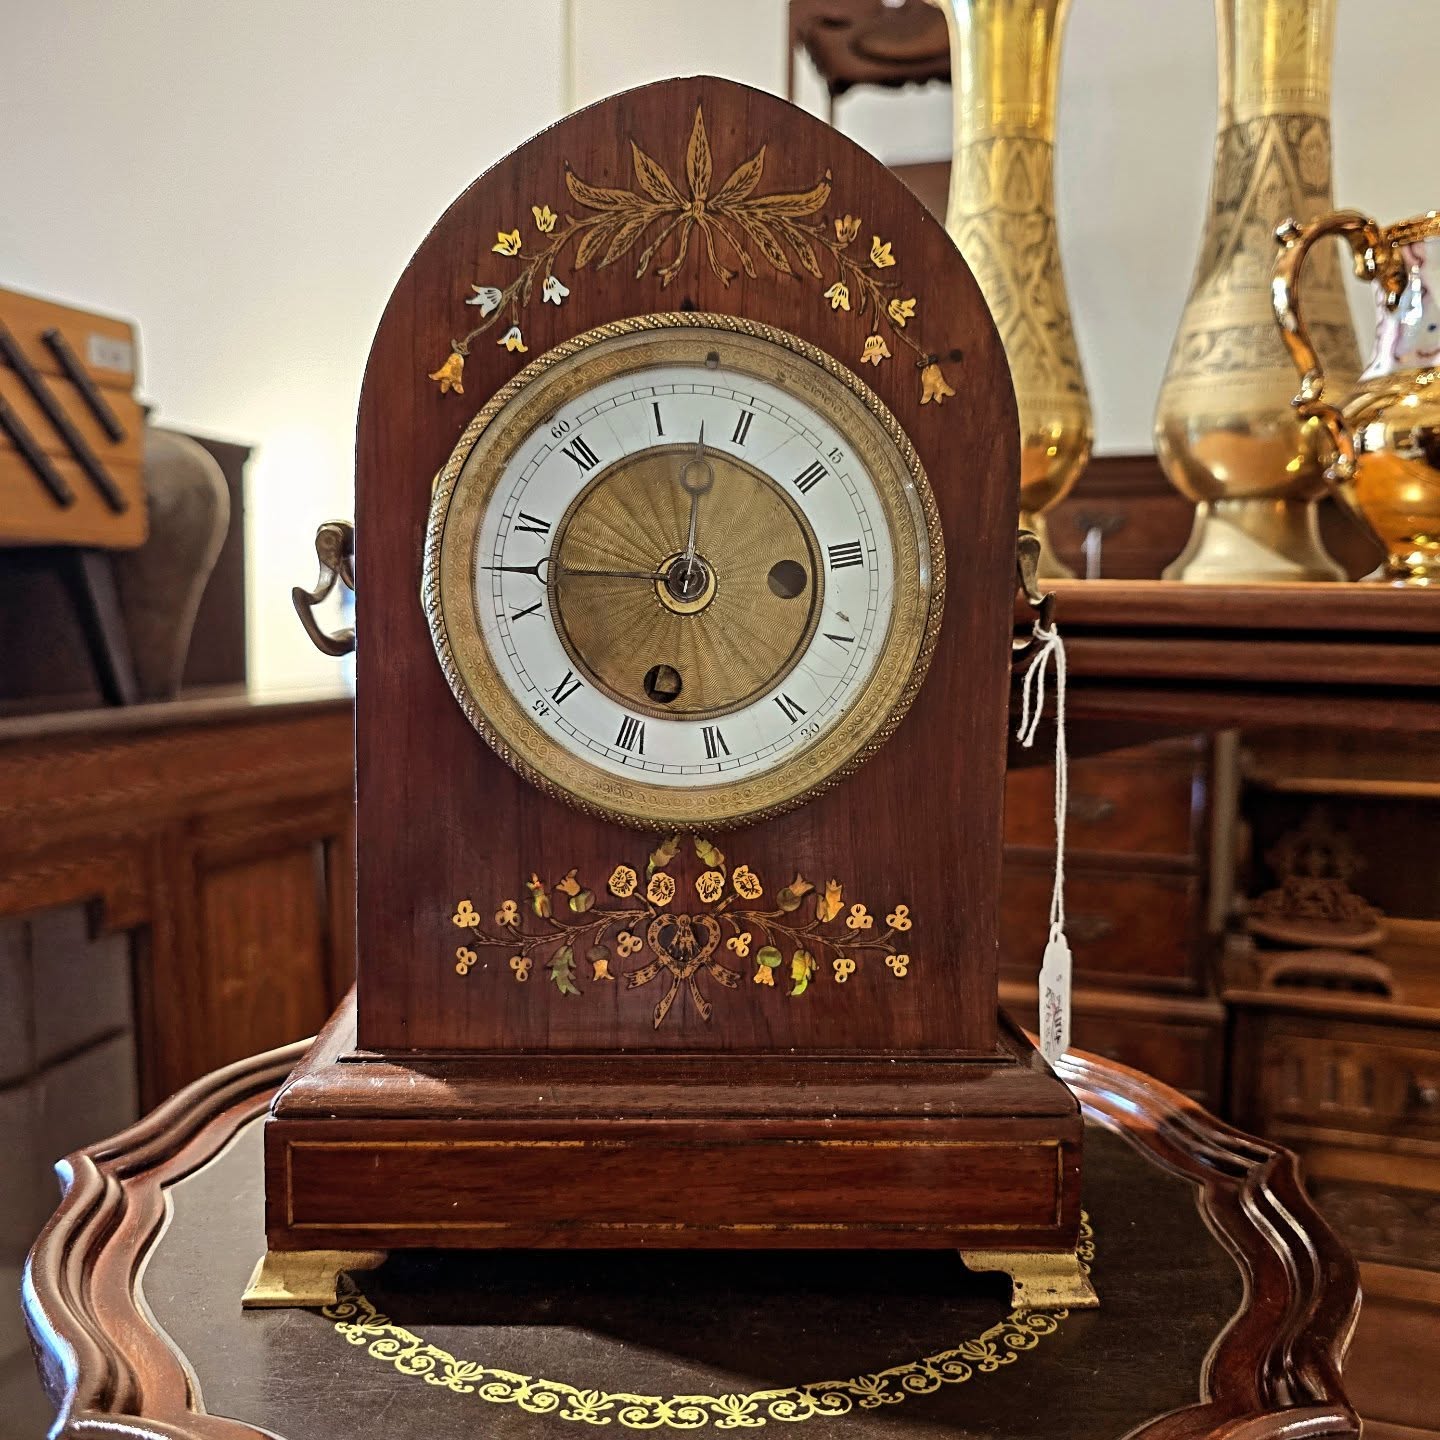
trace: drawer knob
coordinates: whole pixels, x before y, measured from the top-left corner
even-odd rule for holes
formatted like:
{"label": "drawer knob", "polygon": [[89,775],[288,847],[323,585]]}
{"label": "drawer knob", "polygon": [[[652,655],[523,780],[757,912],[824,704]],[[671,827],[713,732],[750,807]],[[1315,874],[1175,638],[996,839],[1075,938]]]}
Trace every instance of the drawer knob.
{"label": "drawer knob", "polygon": [[1066,922],[1066,929],[1074,940],[1081,942],[1095,941],[1111,933],[1114,928],[1114,921],[1104,914],[1082,914],[1071,915]]}
{"label": "drawer knob", "polygon": [[1081,794],[1070,794],[1066,808],[1067,816],[1071,819],[1081,823],[1097,823],[1109,819],[1115,812],[1116,806],[1114,801],[1104,796]]}

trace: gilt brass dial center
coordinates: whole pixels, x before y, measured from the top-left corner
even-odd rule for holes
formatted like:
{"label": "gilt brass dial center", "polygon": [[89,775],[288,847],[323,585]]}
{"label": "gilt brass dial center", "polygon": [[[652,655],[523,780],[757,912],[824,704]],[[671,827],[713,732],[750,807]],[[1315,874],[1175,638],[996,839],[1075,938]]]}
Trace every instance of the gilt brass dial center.
{"label": "gilt brass dial center", "polygon": [[701,554],[688,560],[683,552],[664,560],[658,570],[664,577],[655,582],[656,595],[662,605],[676,614],[697,614],[707,608],[715,596],[717,587],[715,572]]}
{"label": "gilt brass dial center", "polygon": [[[794,668],[814,636],[823,601],[824,581],[818,542],[801,509],[770,477],[740,458],[710,450],[697,462],[695,444],[651,446],[601,471],[579,492],[558,525],[550,584],[556,629],[576,672],[634,714],[694,718],[724,716],[770,690]],[[660,667],[683,678],[680,693],[664,699],[647,680]],[[777,590],[768,577],[779,567],[796,578],[787,591]]]}

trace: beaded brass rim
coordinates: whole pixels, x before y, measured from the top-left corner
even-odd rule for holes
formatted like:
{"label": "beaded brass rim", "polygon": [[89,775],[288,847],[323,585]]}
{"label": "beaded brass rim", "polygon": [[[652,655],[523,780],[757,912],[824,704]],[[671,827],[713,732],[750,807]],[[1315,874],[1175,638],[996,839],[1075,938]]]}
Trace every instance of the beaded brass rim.
{"label": "beaded brass rim", "polygon": [[[645,830],[725,829],[791,810],[833,787],[883,746],[914,702],[938,641],[945,590],[945,555],[938,513],[922,464],[909,438],[883,401],[858,376],[820,349],[785,331],[740,317],[700,312],[646,314],[586,331],[535,359],[492,397],[468,424],[434,486],[425,544],[422,601],[443,673],[468,720],[500,758],[543,792],[589,814]],[[565,749],[519,702],[507,686],[483,637],[474,588],[475,552],[482,520],[508,459],[534,428],[564,404],[606,380],[655,365],[702,363],[710,345],[723,347],[726,366],[793,390],[844,434],[864,465],[879,496],[894,554],[894,605],[890,626],[871,674],[847,711],[824,732],[764,774],[682,789],[611,774]]]}

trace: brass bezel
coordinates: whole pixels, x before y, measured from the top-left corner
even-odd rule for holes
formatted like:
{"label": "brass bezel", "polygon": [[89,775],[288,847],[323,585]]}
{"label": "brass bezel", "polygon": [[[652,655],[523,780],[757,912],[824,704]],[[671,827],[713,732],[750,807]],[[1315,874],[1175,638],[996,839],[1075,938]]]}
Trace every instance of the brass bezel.
{"label": "brass bezel", "polygon": [[[892,734],[918,694],[938,640],[945,591],[945,555],[938,513],[920,458],[893,414],[863,380],[824,351],[783,330],[737,316],[700,312],[667,312],[616,321],[579,334],[535,359],[490,398],[467,426],[436,481],[427,525],[421,596],[441,668],[465,716],[500,758],[541,791],[591,815],[640,829],[686,831],[722,829],[784,813],[826,792],[875,753]],[[583,392],[612,377],[654,364],[703,364],[714,347],[724,346],[726,366],[794,391],[844,433],[869,473],[879,494],[894,549],[894,609],[879,659],[858,697],[836,724],[762,775],[692,787],[661,786],[601,770],[561,746],[512,695],[484,641],[474,599],[474,551],[484,513],[506,461],[535,427]]]}

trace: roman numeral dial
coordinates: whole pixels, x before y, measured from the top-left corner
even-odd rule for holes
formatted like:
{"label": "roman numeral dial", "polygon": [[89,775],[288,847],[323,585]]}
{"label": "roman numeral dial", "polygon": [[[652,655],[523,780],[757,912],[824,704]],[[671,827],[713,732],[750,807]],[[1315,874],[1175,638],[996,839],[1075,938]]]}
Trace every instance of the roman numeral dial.
{"label": "roman numeral dial", "polygon": [[[480,435],[447,504],[458,532],[427,552],[472,557],[473,608],[484,644],[453,645],[455,672],[483,662],[494,678],[472,704],[503,756],[581,797],[589,809],[659,823],[703,824],[731,806],[750,814],[757,795],[783,797],[789,777],[841,763],[874,731],[913,674],[933,570],[914,497],[929,494],[901,451],[829,372],[771,342],[714,328],[649,326],[629,331],[603,364],[583,343],[520,387],[532,428],[506,421],[505,408]],[[490,704],[497,685],[509,697],[503,717]]]}

